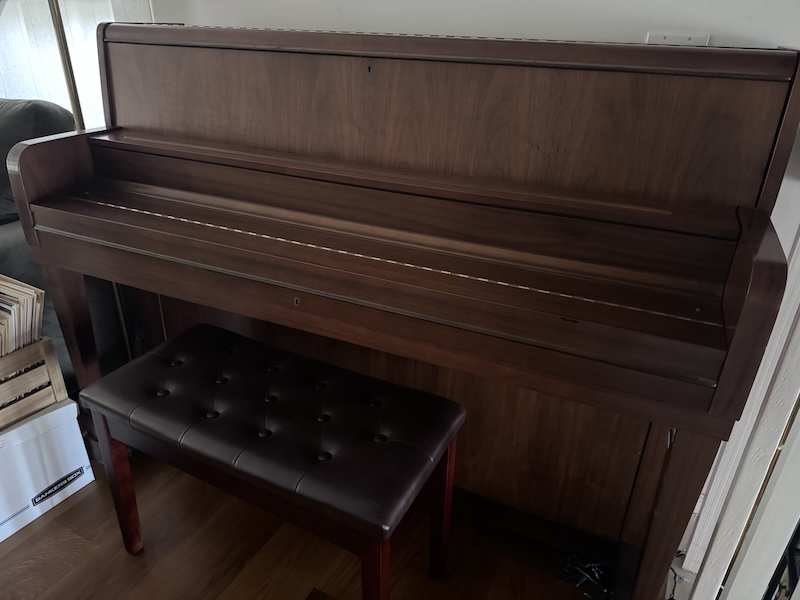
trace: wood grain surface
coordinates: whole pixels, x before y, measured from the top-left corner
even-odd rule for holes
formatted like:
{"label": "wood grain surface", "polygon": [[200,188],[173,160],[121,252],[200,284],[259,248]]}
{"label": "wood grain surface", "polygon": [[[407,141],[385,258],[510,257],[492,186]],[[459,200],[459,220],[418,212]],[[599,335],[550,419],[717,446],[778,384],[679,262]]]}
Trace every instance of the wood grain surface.
{"label": "wood grain surface", "polygon": [[460,488],[550,520],[615,540],[619,538],[649,427],[647,422],[523,389],[506,383],[460,372],[315,336],[168,298],[162,298],[163,313],[169,337],[199,322],[214,323],[301,354],[334,362],[338,366],[449,398],[463,404],[469,416],[460,433],[455,485]]}
{"label": "wood grain surface", "polygon": [[423,172],[522,183],[583,193],[612,194],[631,200],[659,201],[664,204],[755,205],[789,87],[787,83],[661,75],[399,60],[379,58],[155,46],[111,43],[105,47],[112,72],[126,72],[125,78],[110,78],[116,126],[160,134],[344,160],[363,165],[407,168]]}

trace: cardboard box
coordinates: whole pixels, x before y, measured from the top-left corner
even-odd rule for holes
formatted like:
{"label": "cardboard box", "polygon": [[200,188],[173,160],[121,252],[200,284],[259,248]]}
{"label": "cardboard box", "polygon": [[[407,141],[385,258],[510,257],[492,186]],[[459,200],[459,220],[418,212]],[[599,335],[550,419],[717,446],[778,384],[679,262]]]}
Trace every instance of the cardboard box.
{"label": "cardboard box", "polygon": [[94,480],[94,476],[77,422],[78,408],[76,403],[68,399],[54,404],[7,428],[0,431],[0,543],[45,512]]}

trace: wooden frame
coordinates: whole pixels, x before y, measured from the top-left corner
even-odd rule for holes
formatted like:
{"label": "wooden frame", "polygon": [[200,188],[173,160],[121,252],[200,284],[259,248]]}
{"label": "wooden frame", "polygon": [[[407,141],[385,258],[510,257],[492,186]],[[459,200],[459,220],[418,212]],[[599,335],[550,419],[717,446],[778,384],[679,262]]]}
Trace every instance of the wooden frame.
{"label": "wooden frame", "polygon": [[[134,488],[134,483],[128,456],[128,446],[140,450],[260,507],[333,543],[359,556],[362,562],[362,600],[388,600],[390,587],[390,570],[391,538],[381,541],[327,516],[315,513],[217,467],[211,466],[177,450],[173,445],[135,431],[126,423],[95,411],[93,418],[125,548],[131,554],[138,554],[144,547]],[[431,502],[430,571],[432,577],[442,579],[446,573],[456,442],[452,439],[429,479],[429,490]]]}
{"label": "wooden frame", "polygon": [[52,404],[67,399],[67,393],[62,373],[50,339],[44,338],[40,340],[0,358],[0,429],[28,416]]}

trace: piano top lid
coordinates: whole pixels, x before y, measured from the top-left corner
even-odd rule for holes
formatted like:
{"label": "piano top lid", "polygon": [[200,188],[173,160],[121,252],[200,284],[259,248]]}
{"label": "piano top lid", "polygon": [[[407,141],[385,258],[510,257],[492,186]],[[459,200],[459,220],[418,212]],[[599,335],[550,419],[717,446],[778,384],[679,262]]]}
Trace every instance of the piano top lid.
{"label": "piano top lid", "polygon": [[538,40],[525,39],[302,30],[264,29],[243,29],[172,24],[152,24],[111,23],[99,25],[98,35],[101,42],[249,50],[262,50],[355,56],[468,62],[566,68],[609,70],[729,77],[764,80],[791,81],[798,63],[797,52],[790,50],[702,47],[684,47],[621,43]]}

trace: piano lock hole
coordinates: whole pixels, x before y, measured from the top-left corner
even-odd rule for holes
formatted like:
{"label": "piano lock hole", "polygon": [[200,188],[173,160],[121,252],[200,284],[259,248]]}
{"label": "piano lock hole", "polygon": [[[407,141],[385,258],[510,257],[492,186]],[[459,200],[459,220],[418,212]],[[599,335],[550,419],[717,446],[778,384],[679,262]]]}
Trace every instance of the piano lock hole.
{"label": "piano lock hole", "polygon": [[299,307],[300,303],[300,301],[298,297],[296,297],[293,299],[293,303],[295,307]]}

